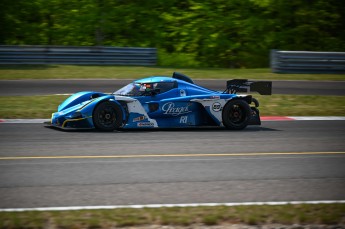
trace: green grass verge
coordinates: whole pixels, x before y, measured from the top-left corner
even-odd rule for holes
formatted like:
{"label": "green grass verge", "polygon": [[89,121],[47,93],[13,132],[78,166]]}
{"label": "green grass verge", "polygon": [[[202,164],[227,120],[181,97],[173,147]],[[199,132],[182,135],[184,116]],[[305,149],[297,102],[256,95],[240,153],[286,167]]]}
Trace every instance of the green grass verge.
{"label": "green grass verge", "polygon": [[[282,95],[262,96],[258,95],[254,97],[260,101],[260,108],[259,106],[261,116],[273,116],[277,115],[290,116],[345,116],[345,100],[343,96],[316,96],[294,95]],[[62,96],[48,95],[46,96],[0,96],[0,118],[50,118],[52,113],[56,111],[59,104],[69,96]]]}
{"label": "green grass verge", "polygon": [[5,66],[0,66],[0,80],[31,79],[68,79],[105,78],[128,79],[134,79],[141,78],[153,75],[160,75],[171,76],[174,71],[178,71],[187,75],[194,79],[228,79],[239,78],[258,79],[281,80],[345,80],[345,74],[278,74],[272,73],[270,69],[219,69],[215,68],[209,69],[191,69],[154,67],[122,66],[87,66],[65,65],[7,65]]}
{"label": "green grass verge", "polygon": [[334,96],[304,95],[277,95],[267,96],[255,95],[254,97],[258,99],[260,103],[260,115],[265,116],[279,115],[286,116],[345,116],[345,103],[344,96]]}
{"label": "green grass verge", "polygon": [[290,225],[294,224],[305,225],[345,225],[345,204],[302,204],[300,205],[282,205],[270,206],[266,205],[258,206],[243,206],[231,207],[221,206],[217,207],[157,208],[131,209],[97,210],[65,211],[49,211],[41,212],[37,211],[23,212],[4,212],[0,213],[0,228],[9,228],[13,229],[26,228],[34,228],[38,229],[49,228],[72,228],[76,229],[89,228],[139,227],[137,226],[158,225],[186,226],[197,225],[204,225],[208,226],[215,225],[243,224],[252,225],[277,224]]}
{"label": "green grass verge", "polygon": [[46,96],[0,96],[0,118],[50,118],[52,113],[57,111],[58,105],[65,100],[68,96],[59,96],[50,95]]}

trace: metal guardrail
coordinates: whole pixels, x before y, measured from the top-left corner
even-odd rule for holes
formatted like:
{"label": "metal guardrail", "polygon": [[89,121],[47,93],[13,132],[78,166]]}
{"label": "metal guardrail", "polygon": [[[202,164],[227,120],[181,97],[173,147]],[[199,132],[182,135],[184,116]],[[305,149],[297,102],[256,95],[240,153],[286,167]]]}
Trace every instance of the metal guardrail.
{"label": "metal guardrail", "polygon": [[157,61],[157,52],[156,48],[145,48],[123,47],[93,46],[25,46],[14,46],[0,45],[0,64],[4,65],[13,64],[60,64],[83,65],[132,65],[149,66],[156,65]]}
{"label": "metal guardrail", "polygon": [[321,52],[299,51],[289,51],[271,50],[271,68],[273,72],[278,73],[345,73],[345,52]]}

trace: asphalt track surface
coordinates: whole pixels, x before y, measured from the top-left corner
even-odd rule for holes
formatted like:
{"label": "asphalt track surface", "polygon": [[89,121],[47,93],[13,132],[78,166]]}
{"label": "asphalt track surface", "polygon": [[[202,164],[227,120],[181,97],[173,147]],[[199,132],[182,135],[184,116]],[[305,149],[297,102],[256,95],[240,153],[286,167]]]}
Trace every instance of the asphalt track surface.
{"label": "asphalt track surface", "polygon": [[[212,203],[278,201],[345,200],[345,139],[344,135],[345,121],[290,121],[274,122],[263,122],[262,126],[250,127],[242,131],[231,131],[213,128],[175,130],[127,131],[104,133],[93,131],[62,131],[46,128],[41,124],[0,124],[0,208],[22,208],[43,207],[151,204]],[[86,90],[113,92],[131,80],[23,80],[7,81],[1,80],[0,85],[0,96],[23,95],[65,94]],[[333,95],[345,95],[345,82],[289,81],[273,81],[273,94]],[[221,91],[225,86],[225,80],[195,80],[197,84]]]}
{"label": "asphalt track surface", "polygon": [[[87,79],[83,79],[81,80],[0,80],[0,96],[31,95],[63,94],[71,94],[80,91],[95,91],[111,93],[122,87],[132,81],[130,80],[93,79],[95,80]],[[334,95],[345,96],[345,81],[273,81],[273,94],[288,94],[311,95]],[[196,84],[215,90],[224,90],[226,86],[226,80],[195,80]]]}
{"label": "asphalt track surface", "polygon": [[0,208],[15,208],[81,206],[147,204],[216,203],[239,202],[276,201],[345,200],[345,152],[344,121],[278,121],[263,122],[262,126],[251,126],[242,131],[230,131],[223,129],[213,128],[174,130],[136,130],[105,133],[93,131],[63,131],[47,128],[40,124],[0,124]]}

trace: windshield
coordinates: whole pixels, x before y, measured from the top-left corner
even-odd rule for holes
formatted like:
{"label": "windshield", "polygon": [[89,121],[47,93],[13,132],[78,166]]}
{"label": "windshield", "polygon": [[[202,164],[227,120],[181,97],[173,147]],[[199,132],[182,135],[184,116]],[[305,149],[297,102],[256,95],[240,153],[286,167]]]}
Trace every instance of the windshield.
{"label": "windshield", "polygon": [[174,82],[167,82],[147,83],[137,83],[133,82],[114,92],[113,94],[117,95],[128,96],[134,96],[153,95],[149,93],[153,92],[157,94],[163,93],[173,89],[173,88],[177,88],[177,83],[176,81]]}
{"label": "windshield", "polygon": [[147,83],[131,83],[114,92],[113,94],[117,95],[128,96],[140,96],[145,95],[148,91],[152,91],[153,87],[154,89],[155,84]]}
{"label": "windshield", "polygon": [[114,92],[113,94],[127,96],[139,96],[141,94],[139,90],[140,88],[140,84],[131,83]]}

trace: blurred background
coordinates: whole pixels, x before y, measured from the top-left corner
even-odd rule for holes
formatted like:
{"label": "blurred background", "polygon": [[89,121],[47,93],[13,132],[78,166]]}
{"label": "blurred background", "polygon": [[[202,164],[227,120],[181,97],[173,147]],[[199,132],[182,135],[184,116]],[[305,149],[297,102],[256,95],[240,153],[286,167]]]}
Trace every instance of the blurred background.
{"label": "blurred background", "polygon": [[0,3],[0,45],[47,45],[92,46],[145,47],[158,48],[158,66],[191,67],[251,68],[269,67],[269,49],[316,51],[345,51],[345,5],[343,0],[210,0],[206,1],[200,0],[151,0],[145,1],[135,0],[3,0]]}

